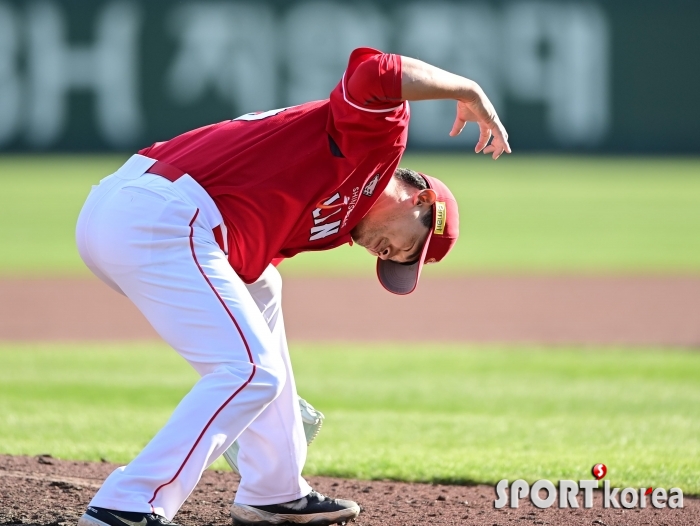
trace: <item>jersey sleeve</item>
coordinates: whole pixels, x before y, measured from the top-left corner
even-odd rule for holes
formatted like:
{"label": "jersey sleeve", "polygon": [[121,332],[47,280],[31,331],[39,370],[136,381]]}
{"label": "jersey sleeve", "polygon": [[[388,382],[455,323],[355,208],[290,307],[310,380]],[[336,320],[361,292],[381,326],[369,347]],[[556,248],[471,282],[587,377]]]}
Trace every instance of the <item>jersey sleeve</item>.
{"label": "jersey sleeve", "polygon": [[401,89],[402,68],[400,55],[383,53],[377,50],[369,48],[359,48],[351,53],[348,66],[344,76],[346,102],[364,109],[375,109],[384,110],[396,108],[402,104]]}
{"label": "jersey sleeve", "polygon": [[408,123],[410,115],[408,103],[401,98],[401,81],[402,71],[400,55],[389,54],[370,48],[358,48],[351,53],[347,67],[339,83],[330,95],[330,112],[327,131],[340,150],[340,156],[360,160],[370,151],[379,148],[404,148],[406,143]]}

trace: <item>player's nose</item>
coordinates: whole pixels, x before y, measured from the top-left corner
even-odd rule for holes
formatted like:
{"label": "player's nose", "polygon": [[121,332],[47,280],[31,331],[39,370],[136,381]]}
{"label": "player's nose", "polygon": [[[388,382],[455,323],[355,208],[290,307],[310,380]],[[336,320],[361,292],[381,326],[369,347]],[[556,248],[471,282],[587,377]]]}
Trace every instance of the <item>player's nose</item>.
{"label": "player's nose", "polygon": [[390,259],[391,255],[391,249],[392,248],[388,247],[387,248],[377,255],[380,259],[385,260]]}

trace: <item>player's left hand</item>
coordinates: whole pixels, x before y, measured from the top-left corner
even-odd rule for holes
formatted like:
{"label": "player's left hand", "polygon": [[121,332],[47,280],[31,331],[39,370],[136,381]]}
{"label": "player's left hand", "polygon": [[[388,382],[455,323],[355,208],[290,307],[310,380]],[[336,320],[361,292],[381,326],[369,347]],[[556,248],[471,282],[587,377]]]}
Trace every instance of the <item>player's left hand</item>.
{"label": "player's left hand", "polygon": [[493,106],[485,94],[481,92],[472,100],[457,100],[457,115],[450,136],[458,136],[468,121],[472,121],[478,124],[480,131],[480,137],[474,150],[478,153],[491,154],[494,160],[499,158],[503,152],[511,154],[511,149],[508,142],[508,135]]}

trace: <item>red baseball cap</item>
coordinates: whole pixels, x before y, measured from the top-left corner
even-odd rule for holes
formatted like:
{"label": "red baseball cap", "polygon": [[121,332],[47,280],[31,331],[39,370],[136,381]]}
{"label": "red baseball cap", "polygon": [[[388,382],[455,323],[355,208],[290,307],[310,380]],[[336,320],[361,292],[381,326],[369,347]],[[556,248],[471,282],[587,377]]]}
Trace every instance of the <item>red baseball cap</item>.
{"label": "red baseball cap", "polygon": [[419,260],[412,264],[408,265],[378,258],[377,263],[377,274],[380,282],[385,289],[395,294],[405,295],[415,291],[423,265],[427,263],[435,263],[441,261],[449,252],[455,244],[459,235],[459,218],[457,202],[450,190],[439,180],[421,173],[420,175],[426,180],[428,187],[434,191],[437,197],[433,207],[433,223],[424,246]]}

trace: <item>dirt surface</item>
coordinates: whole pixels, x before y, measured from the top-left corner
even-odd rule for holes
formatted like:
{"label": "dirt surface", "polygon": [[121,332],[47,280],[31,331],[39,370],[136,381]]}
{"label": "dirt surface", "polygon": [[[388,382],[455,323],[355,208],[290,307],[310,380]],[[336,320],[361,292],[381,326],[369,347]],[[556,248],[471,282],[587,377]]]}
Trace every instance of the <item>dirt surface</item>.
{"label": "dirt surface", "polygon": [[[424,280],[415,294],[400,298],[384,292],[373,279],[286,279],[284,289],[285,319],[290,340],[398,341],[424,339],[434,341],[655,345],[700,347],[700,277],[662,278],[472,277],[446,280]],[[364,507],[356,525],[410,526],[428,524],[508,525],[512,524],[585,525],[700,525],[700,500],[685,497],[685,509],[603,509],[601,494],[596,495],[593,509],[538,509],[523,500],[519,508],[494,510],[495,491],[489,486],[448,486],[310,477],[311,486],[325,494],[356,500]],[[158,337],[131,303],[95,279],[56,279],[52,280],[0,280],[0,340],[125,340]],[[105,463],[68,462],[45,457],[0,457],[0,525],[19,524],[62,526],[75,525],[92,495],[115,466]],[[175,520],[185,526],[230,525],[229,508],[239,482],[235,474],[208,471]],[[406,331],[418,317],[433,332]]]}
{"label": "dirt surface", "polygon": [[[359,481],[310,476],[312,486],[324,494],[353,499],[361,505],[363,510],[355,525],[414,526],[428,524],[450,525],[455,524],[494,526],[507,525],[534,525],[575,526],[661,525],[674,526],[700,524],[700,500],[685,497],[683,509],[605,509],[600,494],[595,495],[593,509],[564,509],[550,508],[541,510],[522,500],[518,509],[494,509],[495,492],[491,486],[451,486],[400,483],[388,481]],[[18,524],[62,526],[75,525],[90,499],[105,478],[116,466],[111,464],[61,461],[46,456],[36,457],[0,456],[0,525]],[[174,519],[184,526],[230,526],[229,507],[238,485],[238,477],[230,472],[207,471],[193,493]]]}
{"label": "dirt surface", "polygon": [[[324,341],[415,341],[422,338],[428,341],[501,342],[560,344],[610,344],[700,347],[700,277],[464,277],[460,278],[423,280],[414,294],[402,298],[385,292],[374,279],[287,278],[284,283],[284,310],[288,336],[291,340]],[[41,279],[37,280],[0,280],[0,340],[82,340],[158,338],[147,322],[129,301],[95,279]],[[406,331],[418,317],[431,331]]]}

